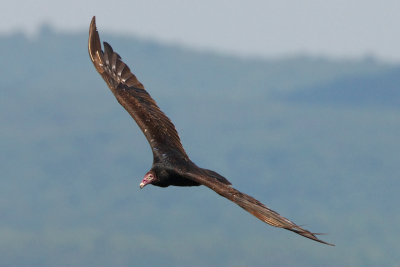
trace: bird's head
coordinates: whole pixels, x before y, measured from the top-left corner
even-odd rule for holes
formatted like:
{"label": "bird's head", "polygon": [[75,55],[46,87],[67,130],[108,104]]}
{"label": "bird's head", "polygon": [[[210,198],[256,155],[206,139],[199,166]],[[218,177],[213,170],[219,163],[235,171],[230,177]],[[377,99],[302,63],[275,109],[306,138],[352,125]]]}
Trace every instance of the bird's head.
{"label": "bird's head", "polygon": [[148,184],[149,184],[153,183],[156,179],[156,175],[151,169],[150,171],[146,173],[143,179],[140,184],[140,188],[142,189],[144,187]]}

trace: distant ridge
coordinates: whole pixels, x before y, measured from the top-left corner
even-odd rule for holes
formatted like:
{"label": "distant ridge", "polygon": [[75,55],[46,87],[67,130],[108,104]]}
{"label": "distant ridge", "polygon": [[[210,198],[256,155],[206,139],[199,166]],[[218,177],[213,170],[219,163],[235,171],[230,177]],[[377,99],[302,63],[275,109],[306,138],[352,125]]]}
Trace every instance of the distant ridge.
{"label": "distant ridge", "polygon": [[[337,246],[334,250],[319,249],[312,244],[306,246],[296,236],[273,229],[260,235],[262,223],[241,215],[242,211],[226,201],[205,197],[209,190],[150,190],[138,193],[137,180],[149,166],[151,154],[142,134],[133,121],[120,107],[94,71],[87,52],[87,31],[80,33],[57,33],[51,28],[31,39],[20,33],[0,35],[0,171],[0,266],[132,266],[193,266],[306,266],[398,266],[400,261],[399,229],[398,222],[400,147],[400,109],[386,108],[355,97],[359,104],[352,106],[343,100],[330,102],[329,96],[312,99],[322,90],[348,88],[346,92],[370,85],[388,80],[395,86],[400,67],[369,60],[332,60],[323,58],[301,57],[267,60],[230,57],[128,37],[109,35],[105,36],[127,61],[178,128],[183,144],[199,164],[208,168],[222,167],[221,172],[242,189],[250,191],[283,212],[293,214],[301,224],[314,220],[313,229],[326,231]],[[396,100],[396,86],[393,92],[386,89],[379,92]],[[198,230],[196,236],[186,234],[194,227]],[[210,142],[214,142],[213,153],[209,153]],[[158,218],[149,220],[155,213],[160,214]],[[285,234],[291,242],[280,238]],[[223,222],[227,222],[223,228],[218,226]],[[298,98],[288,99],[299,93]]]}
{"label": "distant ridge", "polygon": [[368,105],[394,107],[400,107],[400,67],[394,67],[387,70],[370,74],[357,75],[341,78],[328,83],[302,89],[287,95],[286,97],[289,101],[317,104],[342,105],[351,105],[355,106],[364,105]]}

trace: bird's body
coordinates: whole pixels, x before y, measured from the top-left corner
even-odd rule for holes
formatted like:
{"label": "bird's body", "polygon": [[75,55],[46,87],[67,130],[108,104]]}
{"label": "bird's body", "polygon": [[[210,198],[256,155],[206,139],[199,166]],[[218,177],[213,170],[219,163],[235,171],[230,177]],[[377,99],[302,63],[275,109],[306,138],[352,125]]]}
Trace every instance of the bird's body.
{"label": "bird's body", "polygon": [[213,171],[201,168],[191,161],[184,149],[174,125],[160,109],[129,68],[113,50],[109,44],[105,43],[103,52],[93,16],[89,31],[89,44],[88,48],[90,57],[96,69],[105,81],[118,101],[134,119],[145,135],[153,152],[153,164],[151,168],[145,175],[140,185],[141,189],[148,184],[161,187],[176,186],[196,186],[203,185],[213,190],[220,195],[232,201],[261,220],[273,226],[283,228],[322,243],[332,245],[317,238],[316,234],[304,229],[270,209],[254,198],[235,189],[228,180],[221,175]]}
{"label": "bird's body", "polygon": [[151,183],[153,184],[153,185],[161,187],[176,186],[200,186],[200,184],[196,182],[186,178],[183,173],[190,168],[187,168],[187,166],[183,166],[178,170],[167,165],[168,164],[158,163],[154,163],[150,171],[154,173],[157,178],[157,180]]}

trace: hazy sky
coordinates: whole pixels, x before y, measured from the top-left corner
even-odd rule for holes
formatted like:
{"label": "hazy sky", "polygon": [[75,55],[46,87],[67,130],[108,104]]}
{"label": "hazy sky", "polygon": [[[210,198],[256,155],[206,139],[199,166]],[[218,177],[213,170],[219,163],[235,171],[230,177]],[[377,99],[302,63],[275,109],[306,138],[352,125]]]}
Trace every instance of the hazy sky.
{"label": "hazy sky", "polygon": [[98,27],[100,31],[139,35],[153,39],[182,44],[203,49],[203,48],[245,55],[258,55],[267,57],[301,53],[339,57],[362,57],[366,55],[372,55],[385,60],[400,62],[400,0],[385,0],[381,1],[363,0],[284,0],[274,1],[204,0],[200,1],[166,0],[130,0],[126,1],[96,0],[83,1],[79,0],[65,0],[61,1],[51,0],[23,1],[2,1],[0,13],[0,34],[8,33],[19,29],[33,35],[44,22],[52,24],[58,30],[87,30],[91,17],[96,14]]}

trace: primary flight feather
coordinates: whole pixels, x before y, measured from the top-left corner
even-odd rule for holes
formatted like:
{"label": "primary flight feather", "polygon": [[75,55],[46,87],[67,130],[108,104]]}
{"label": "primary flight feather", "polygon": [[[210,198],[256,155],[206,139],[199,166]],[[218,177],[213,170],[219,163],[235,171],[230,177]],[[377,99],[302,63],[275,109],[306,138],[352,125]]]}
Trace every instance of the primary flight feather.
{"label": "primary flight feather", "polygon": [[90,25],[88,47],[90,58],[96,69],[105,81],[118,101],[136,121],[149,143],[153,153],[153,166],[145,175],[140,184],[140,189],[149,184],[162,187],[173,186],[196,186],[203,185],[213,190],[220,195],[232,201],[261,220],[273,226],[286,229],[308,238],[325,244],[332,245],[317,238],[316,234],[304,229],[270,209],[256,199],[233,188],[228,180],[214,171],[198,167],[190,160],[183,147],[174,125],[170,120],[160,109],[144,87],[108,43],[104,42],[104,52],[101,47],[100,38],[96,28],[95,17],[93,17]]}

